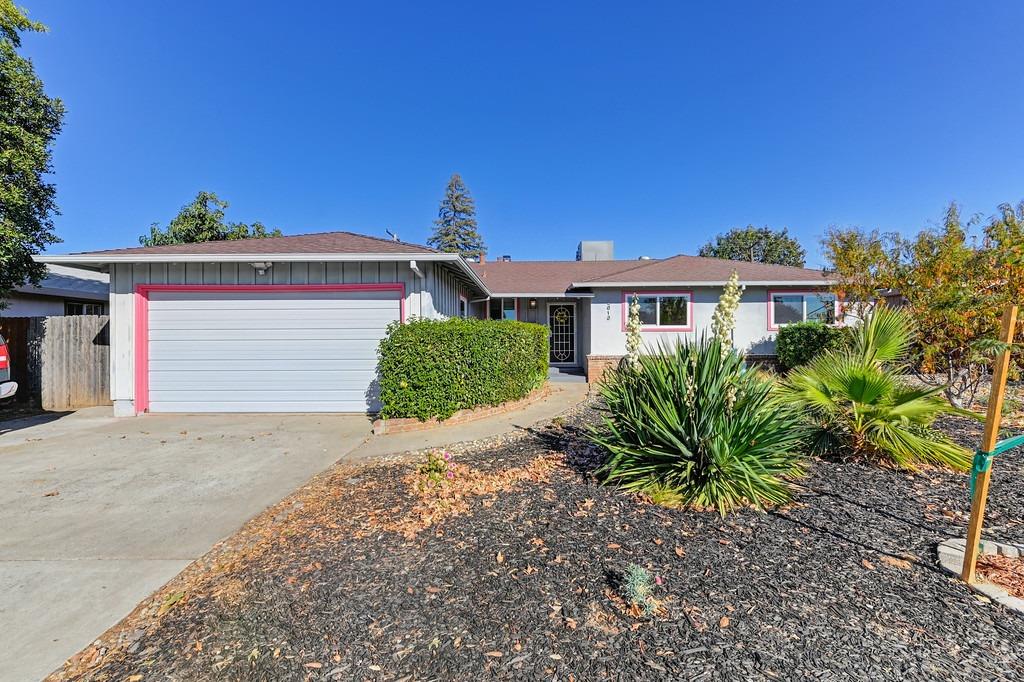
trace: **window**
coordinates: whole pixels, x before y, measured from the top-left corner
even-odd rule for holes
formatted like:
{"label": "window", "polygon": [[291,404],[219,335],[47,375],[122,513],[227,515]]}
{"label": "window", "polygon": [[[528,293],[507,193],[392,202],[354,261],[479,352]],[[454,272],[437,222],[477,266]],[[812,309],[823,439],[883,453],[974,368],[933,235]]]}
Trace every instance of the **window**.
{"label": "window", "polygon": [[[691,308],[692,292],[638,292],[637,296],[640,309],[640,320],[643,328],[652,330],[661,329],[679,331],[688,331],[692,330]],[[623,329],[625,329],[628,318],[629,310],[633,297],[633,293],[623,293]]]}
{"label": "window", "polygon": [[74,301],[65,301],[65,315],[73,316],[76,315],[100,315],[104,314],[104,304],[100,303],[93,303]]}
{"label": "window", "polygon": [[771,331],[785,325],[806,321],[817,321],[827,324],[836,324],[836,298],[833,294],[813,292],[795,292],[777,293],[769,292],[769,317],[768,326]]}
{"label": "window", "polygon": [[489,302],[489,319],[494,319],[517,320],[517,306],[515,298],[492,298]]}
{"label": "window", "polygon": [[459,296],[459,317],[464,318],[468,318],[468,302],[465,297]]}

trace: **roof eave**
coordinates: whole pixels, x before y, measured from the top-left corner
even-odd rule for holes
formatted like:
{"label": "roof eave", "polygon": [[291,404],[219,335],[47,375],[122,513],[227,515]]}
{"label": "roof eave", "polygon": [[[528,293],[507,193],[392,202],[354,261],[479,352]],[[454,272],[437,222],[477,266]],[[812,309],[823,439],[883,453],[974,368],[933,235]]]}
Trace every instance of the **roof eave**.
{"label": "roof eave", "polygon": [[91,266],[116,263],[177,263],[200,262],[204,263],[221,262],[294,262],[315,261],[344,262],[417,260],[422,261],[450,261],[463,260],[458,254],[420,252],[389,252],[385,253],[253,253],[243,254],[187,253],[133,254],[129,253],[113,254],[92,253],[57,255],[37,255],[32,258],[39,263],[84,266]]}
{"label": "roof eave", "polygon": [[[709,286],[723,286],[728,283],[727,280],[716,281],[708,280],[698,280],[696,281],[661,281],[639,282],[615,282],[593,281],[575,282],[571,284],[572,288],[581,287],[600,288],[647,287]],[[820,281],[806,280],[763,280],[759,281],[747,280],[740,281],[745,286],[827,286],[836,282],[833,280],[824,278]]]}
{"label": "roof eave", "polygon": [[121,263],[184,263],[249,262],[303,262],[312,261],[335,262],[400,261],[442,262],[453,263],[486,295],[491,293],[478,275],[460,255],[454,253],[409,252],[405,253],[276,253],[220,254],[95,254],[41,255],[32,256],[36,263],[74,265],[81,267],[93,267]]}

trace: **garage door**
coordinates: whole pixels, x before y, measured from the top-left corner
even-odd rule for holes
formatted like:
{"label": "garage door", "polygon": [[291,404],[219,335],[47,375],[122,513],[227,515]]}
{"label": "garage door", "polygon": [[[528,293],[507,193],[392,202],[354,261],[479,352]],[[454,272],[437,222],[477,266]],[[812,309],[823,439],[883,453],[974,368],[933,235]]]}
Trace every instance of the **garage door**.
{"label": "garage door", "polygon": [[146,333],[148,340],[145,361],[149,412],[363,412],[378,409],[376,389],[376,351],[389,323],[401,319],[401,292],[394,290],[358,290],[294,289],[258,291],[221,289],[161,290],[156,287],[147,292]]}

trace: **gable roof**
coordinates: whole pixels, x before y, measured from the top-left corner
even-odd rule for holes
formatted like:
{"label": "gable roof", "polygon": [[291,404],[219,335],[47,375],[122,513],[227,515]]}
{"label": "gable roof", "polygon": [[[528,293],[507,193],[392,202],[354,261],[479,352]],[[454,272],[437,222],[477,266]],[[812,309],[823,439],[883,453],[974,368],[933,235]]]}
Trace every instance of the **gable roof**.
{"label": "gable roof", "polygon": [[573,288],[587,288],[633,286],[719,285],[728,280],[734,270],[738,272],[741,283],[777,285],[805,284],[809,286],[820,286],[828,283],[826,276],[820,270],[683,255],[668,258],[639,261],[517,261],[470,264],[494,295],[561,295]]}
{"label": "gable roof", "polygon": [[648,261],[630,268],[584,280],[574,280],[573,286],[587,286],[687,284],[705,285],[722,284],[728,280],[733,271],[737,272],[741,283],[752,284],[796,284],[823,285],[829,282],[824,272],[813,269],[685,255],[681,254],[670,258]]}
{"label": "gable roof", "polygon": [[429,247],[344,231],[329,232],[273,237],[218,241],[145,247],[123,248],[71,254],[95,256],[143,256],[187,254],[218,255],[270,255],[283,254],[370,253],[376,254],[387,253],[440,253]]}
{"label": "gable roof", "polygon": [[364,235],[346,231],[336,231],[288,236],[230,240],[185,244],[115,249],[59,255],[42,255],[32,257],[36,262],[69,265],[83,268],[104,269],[115,263],[261,262],[293,262],[314,261],[337,262],[362,261],[431,261],[451,265],[485,295],[487,290],[475,272],[459,254],[441,252],[425,246]]}

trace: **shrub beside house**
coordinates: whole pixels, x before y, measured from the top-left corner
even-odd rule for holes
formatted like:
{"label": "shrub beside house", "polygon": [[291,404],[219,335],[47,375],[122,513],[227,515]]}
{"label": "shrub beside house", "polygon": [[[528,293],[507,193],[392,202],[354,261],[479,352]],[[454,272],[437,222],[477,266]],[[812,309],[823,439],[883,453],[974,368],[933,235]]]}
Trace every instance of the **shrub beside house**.
{"label": "shrub beside house", "polygon": [[441,321],[417,320],[404,324],[392,324],[379,348],[381,418],[446,419],[459,410],[496,405],[521,399],[546,382],[548,369],[548,330],[544,326],[507,320],[455,319]]}

